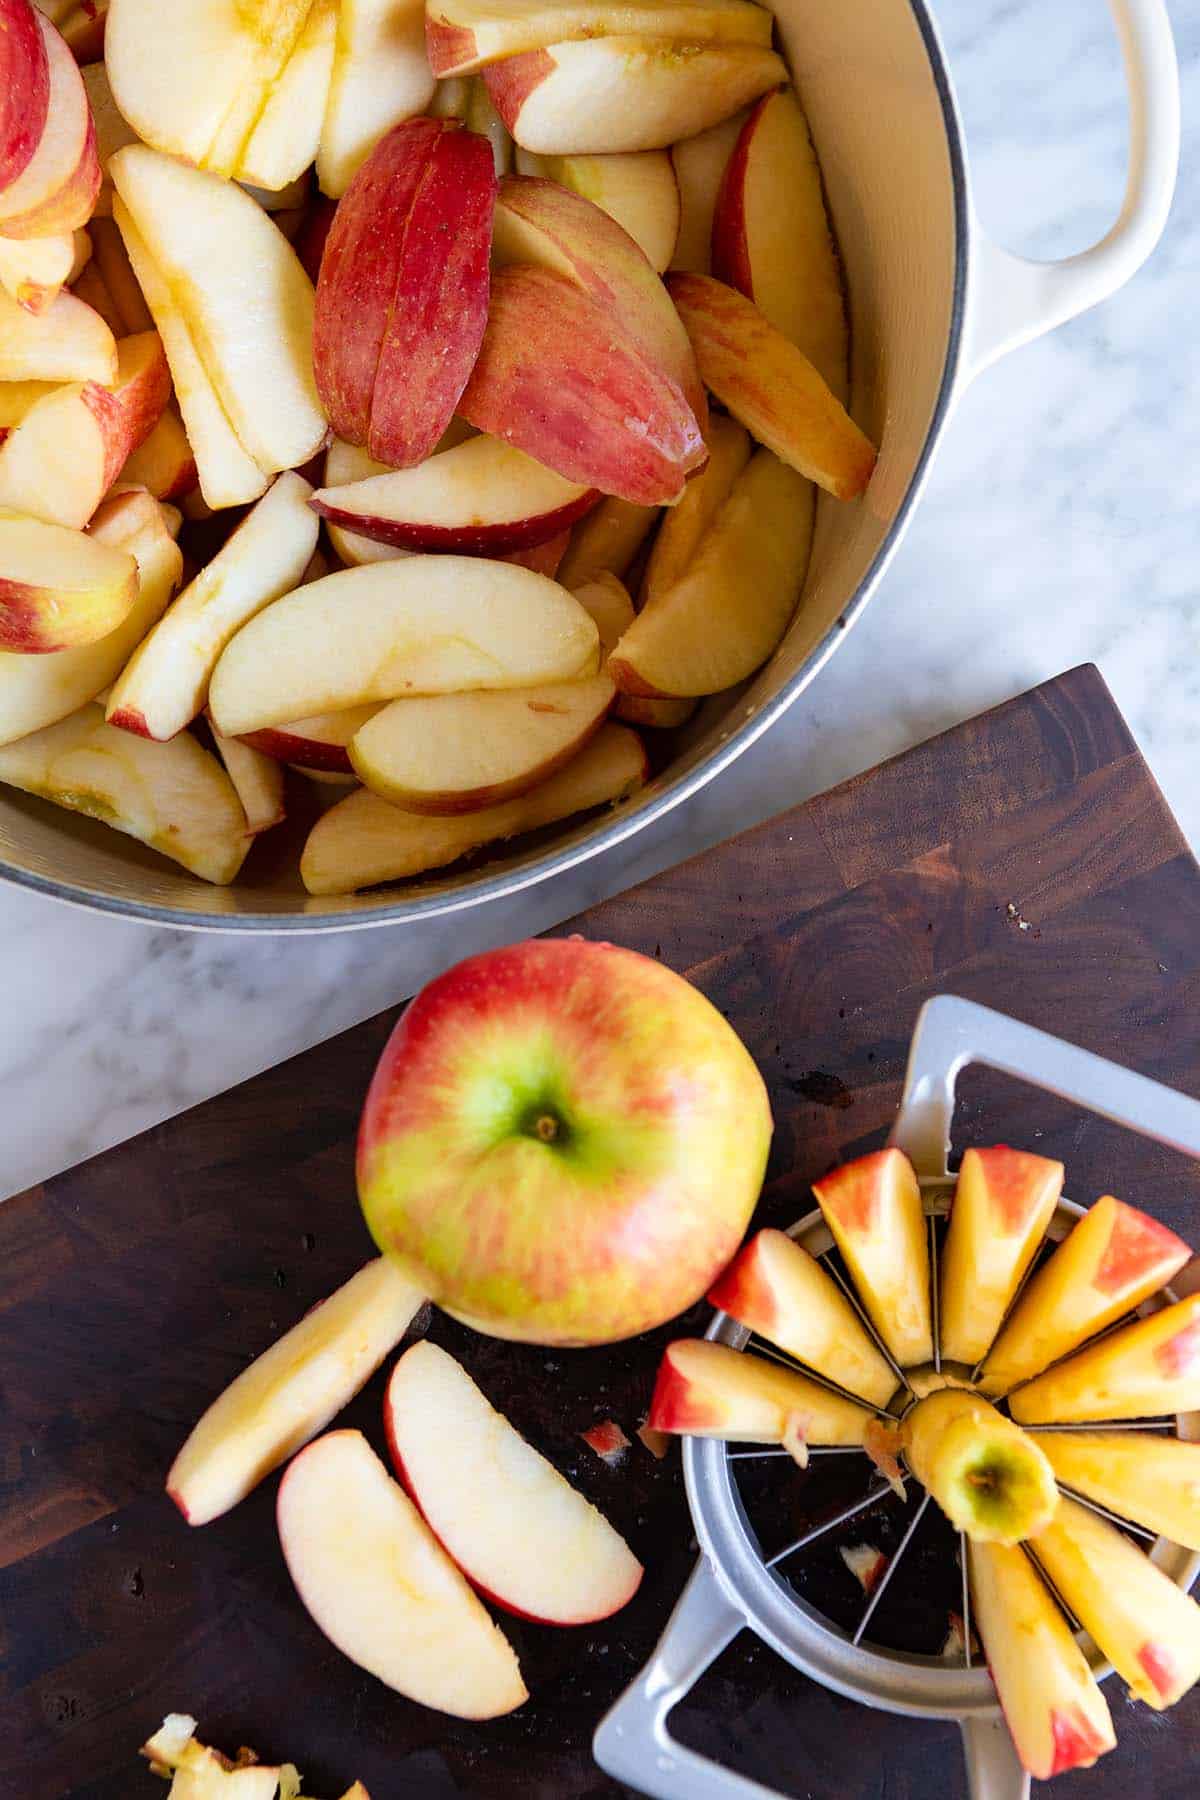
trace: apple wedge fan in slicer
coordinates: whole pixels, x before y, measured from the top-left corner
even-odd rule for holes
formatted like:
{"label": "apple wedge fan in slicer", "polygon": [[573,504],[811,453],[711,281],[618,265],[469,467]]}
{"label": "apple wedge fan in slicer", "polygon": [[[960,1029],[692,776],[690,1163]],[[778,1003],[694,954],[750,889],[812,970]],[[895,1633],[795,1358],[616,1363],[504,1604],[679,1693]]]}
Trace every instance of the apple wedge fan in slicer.
{"label": "apple wedge fan in slicer", "polygon": [[[963,1732],[969,1790],[975,1800],[1022,1800],[1030,1788],[1003,1720],[973,1624],[967,1545],[909,1473],[902,1502],[861,1450],[814,1446],[806,1473],[798,1475],[787,1448],[753,1448],[697,1436],[683,1437],[686,1492],[702,1555],[649,1664],[601,1723],[593,1743],[598,1763],[611,1775],[658,1800],[776,1800],[772,1791],[683,1747],[667,1733],[668,1714],[737,1635],[748,1627],[802,1673],[848,1697],[894,1713],[958,1720]],[[936,1263],[955,1182],[947,1167],[956,1079],[974,1061],[1042,1088],[1176,1149],[1200,1158],[1200,1102],[973,1003],[942,996],[924,1006],[914,1035],[900,1111],[889,1141],[908,1155],[919,1177],[930,1247],[934,1387],[942,1374]],[[912,1373],[902,1371],[856,1302],[822,1213],[814,1210],[789,1233],[839,1281],[895,1370],[898,1391],[891,1417],[913,1405]],[[1184,1596],[1200,1571],[1200,1554],[1121,1519]],[[707,1332],[713,1342],[800,1366],[723,1312]],[[1125,1420],[1120,1429],[1200,1440],[1200,1411],[1169,1418]],[[888,1558],[860,1588],[847,1571],[857,1532],[881,1542]],[[1063,1239],[1085,1209],[1060,1198],[1045,1234],[1048,1243]],[[1074,1517],[1104,1523],[1104,1509],[1064,1481]],[[1084,1425],[1053,1423],[1053,1407],[1042,1432],[1113,1430],[1098,1412]],[[1080,1631],[1076,1638],[1098,1679],[1111,1672],[1092,1640]],[[1027,1545],[1005,1553],[1041,1584]],[[1168,1286],[1138,1309],[1146,1316],[1176,1299]],[[945,1644],[948,1618],[962,1614],[956,1641]]]}

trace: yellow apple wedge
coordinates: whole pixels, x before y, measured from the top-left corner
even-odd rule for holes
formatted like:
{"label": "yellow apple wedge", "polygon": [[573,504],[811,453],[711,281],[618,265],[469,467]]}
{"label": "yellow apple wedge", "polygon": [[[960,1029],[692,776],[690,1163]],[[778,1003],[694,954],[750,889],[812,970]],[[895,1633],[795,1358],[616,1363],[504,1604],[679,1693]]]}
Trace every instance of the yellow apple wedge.
{"label": "yellow apple wedge", "polygon": [[243,627],[222,655],[212,679],[210,700],[215,723],[229,735],[241,735],[307,715],[388,699],[487,688],[504,689],[579,678],[596,672],[598,631],[584,608],[559,585],[516,565],[440,554],[344,570],[290,594]]}
{"label": "yellow apple wedge", "polygon": [[[0,238],[0,288],[22,308],[35,314],[43,313],[64,286],[69,284],[83,268],[76,269],[77,249],[74,232],[21,240]],[[90,242],[83,231],[79,235],[90,251]]]}
{"label": "yellow apple wedge", "polygon": [[968,1559],[973,1611],[997,1694],[1021,1764],[1035,1779],[1046,1780],[1075,1768],[1092,1766],[1098,1757],[1115,1747],[1116,1739],[1106,1702],[1069,1627],[1024,1549],[992,1543],[968,1542]]}
{"label": "yellow apple wedge", "polygon": [[191,492],[197,485],[197,469],[195,457],[178,413],[168,406],[149,435],[127,458],[120,471],[119,484],[124,487],[142,487],[160,501],[174,501]]}
{"label": "yellow apple wedge", "polygon": [[867,488],[876,462],[875,449],[808,358],[745,297],[712,277],[682,273],[669,276],[667,285],[691,339],[703,380],[713,393],[759,442],[838,499],[854,499]]}
{"label": "yellow apple wedge", "polygon": [[496,108],[518,146],[546,155],[624,153],[662,148],[714,126],[787,78],[786,64],[766,44],[673,42],[644,35],[613,36],[557,43],[490,64],[484,74]]}
{"label": "yellow apple wedge", "polygon": [[1167,1284],[1191,1257],[1190,1248],[1175,1234],[1143,1212],[1106,1195],[1096,1201],[1046,1263],[1031,1279],[983,1364],[980,1380],[981,1391],[996,1396],[1035,1375],[1117,1320]]}
{"label": "yellow apple wedge", "polygon": [[661,274],[671,262],[680,228],[680,195],[671,159],[666,151],[647,151],[613,155],[582,155],[540,157],[531,152],[517,152],[517,173],[549,179],[589,200],[616,221],[637,244],[654,270]]}
{"label": "yellow apple wedge", "polygon": [[862,1445],[873,1413],[794,1370],[707,1340],[684,1339],[669,1345],[660,1364],[648,1420],[650,1428],[666,1432],[761,1444]]}
{"label": "yellow apple wedge", "polygon": [[0,518],[0,650],[33,655],[90,645],[114,630],[131,611],[137,596],[137,566],[132,556],[86,536],[82,532],[24,517],[9,515]]}
{"label": "yellow apple wedge", "polygon": [[269,472],[292,468],[307,461],[322,444],[328,427],[318,400],[312,371],[313,287],[290,244],[270,218],[240,187],[202,170],[193,169],[143,145],[129,145],[110,160],[110,172],[121,203],[182,310],[203,367],[240,442],[251,457]]}
{"label": "yellow apple wedge", "polygon": [[313,489],[296,472],[285,472],[246,517],[219,552],[171,606],[135,654],[114,687],[108,703],[109,723],[159,741],[172,738],[203,711],[212,674],[227,643],[263,608],[298,586],[317,543],[318,523],[308,504]]}
{"label": "yellow apple wedge", "polygon": [[301,874],[306,889],[314,895],[341,894],[446,867],[471,852],[627,797],[645,782],[649,767],[637,734],[617,725],[605,725],[570,764],[537,788],[515,800],[478,812],[443,819],[403,812],[366,790],[355,791],[324,815],[312,829],[301,857]]}
{"label": "yellow apple wedge", "polygon": [[110,327],[91,307],[68,291],[61,291],[43,312],[34,315],[0,290],[0,383],[36,381],[52,382],[92,381],[104,386],[111,385],[117,374],[117,345]]}
{"label": "yellow apple wedge", "polygon": [[187,733],[165,745],[149,743],[107,725],[101,706],[88,705],[64,720],[0,749],[0,781],[98,820],[162,853],[203,879],[222,886],[234,880],[249,845],[243,809],[220,763]]}
{"label": "yellow apple wedge", "polygon": [[240,739],[230,739],[211,727],[215,747],[243,806],[248,834],[255,836],[283,822],[286,815],[283,765]]}
{"label": "yellow apple wedge", "polygon": [[566,41],[605,39],[617,35],[686,42],[770,46],[771,15],[744,0],[427,0],[426,37],[430,66],[439,78],[469,74],[490,63]]}
{"label": "yellow apple wedge", "polygon": [[10,430],[19,424],[28,413],[40,400],[57,391],[64,384],[54,381],[21,380],[17,381],[0,381],[0,430]]}
{"label": "yellow apple wedge", "polygon": [[931,1494],[954,1527],[973,1540],[1013,1544],[1023,1541],[1053,1518],[1059,1499],[1050,1463],[1034,1440],[977,1394],[949,1386],[921,1398],[905,1417],[902,1428],[904,1455],[914,1475]]}
{"label": "yellow apple wedge", "polygon": [[106,66],[102,59],[83,66],[81,72],[95,125],[98,155],[102,173],[102,184],[95,203],[93,218],[112,216],[112,184],[107,172],[109,160],[116,151],[137,140],[137,133],[121,113],[113,96]]}
{"label": "yellow apple wedge", "polygon": [[1131,1696],[1160,1711],[1176,1704],[1200,1677],[1200,1606],[1116,1527],[1086,1507],[1064,1496],[1053,1518],[1031,1538],[1032,1549],[1059,1595],[1129,1688]]}
{"label": "yellow apple wedge", "polygon": [[816,1372],[876,1406],[885,1408],[898,1386],[895,1371],[878,1349],[838,1285],[817,1260],[780,1230],[761,1230],[750,1240],[709,1291],[708,1301]]}
{"label": "yellow apple wedge", "polygon": [[1013,1419],[1032,1424],[1121,1420],[1186,1412],[1200,1407],[1200,1293],[1128,1325],[1081,1350],[1014,1391],[1008,1398]]}
{"label": "yellow apple wedge", "polygon": [[1064,1175],[1063,1164],[1002,1146],[966,1150],[956,1185],[947,1236],[940,1261],[940,1327],[942,1356],[974,1367],[992,1345],[1005,1313],[1041,1243],[1060,1197]]}
{"label": "yellow apple wedge", "polygon": [[89,535],[115,551],[131,554],[137,562],[138,593],[130,612],[112,632],[90,644],[44,656],[0,653],[0,744],[6,744],[64,719],[105,690],[124,666],[129,656],[166,607],[182,576],[182,556],[165,525],[161,509],[147,493],[129,493],[103,503],[92,522]]}
{"label": "yellow apple wedge", "polygon": [[282,190],[309,168],[316,156],[332,77],[340,0],[312,0],[304,26],[240,152],[233,172],[238,180],[275,193]]}
{"label": "yellow apple wedge", "polygon": [[429,110],[436,83],[425,53],[423,0],[341,0],[332,77],[323,119],[316,162],[320,191],[334,199],[340,198],[377,142],[398,122]]}
{"label": "yellow apple wedge", "polygon": [[513,1650],[417,1510],[358,1431],[336,1431],[316,1440],[295,1459],[279,1487],[277,1519],[281,1548],[301,1601],[325,1636],[353,1662],[411,1700],[461,1718],[487,1719],[511,1712],[528,1697]]}
{"label": "yellow apple wedge", "polygon": [[714,214],[725,171],[748,114],[742,111],[701,133],[676,143],[670,152],[680,195],[680,227],[670,266],[672,270],[702,274],[711,274],[711,244]]}
{"label": "yellow apple wedge", "polygon": [[689,565],[671,586],[657,591],[615,649],[609,670],[621,691],[638,694],[685,697],[719,692],[744,679],[771,656],[786,632],[802,593],[811,548],[815,509],[813,486],[767,450],[759,449],[742,470]]}
{"label": "yellow apple wedge", "polygon": [[192,1430],[173,1463],[166,1482],[167,1492],[191,1525],[202,1525],[230,1510],[282,1462],[321,1431],[354,1396],[403,1337],[424,1297],[386,1258],[370,1262],[275,1341],[215,1399]]}
{"label": "yellow apple wedge", "polygon": [[888,1148],[839,1167],[813,1185],[822,1213],[873,1324],[901,1367],[923,1364],[932,1358],[931,1304],[928,1238],[920,1191],[911,1163],[898,1148]]}
{"label": "yellow apple wedge", "polygon": [[1043,1450],[1059,1483],[1119,1515],[1192,1550],[1200,1551],[1200,1444],[1140,1431],[1042,1432],[1031,1430],[1030,1434]]}
{"label": "yellow apple wedge", "polygon": [[659,515],[658,508],[606,496],[595,509],[584,517],[574,529],[569,546],[560,564],[557,577],[564,586],[574,589],[602,574],[610,574],[623,581]]}
{"label": "yellow apple wedge", "polygon": [[713,415],[705,438],[710,452],[708,464],[688,484],[680,501],[665,513],[649,557],[642,588],[641,603],[644,608],[672,588],[692,564],[710,527],[714,524],[751,455],[752,447],[747,431],[727,415]]}

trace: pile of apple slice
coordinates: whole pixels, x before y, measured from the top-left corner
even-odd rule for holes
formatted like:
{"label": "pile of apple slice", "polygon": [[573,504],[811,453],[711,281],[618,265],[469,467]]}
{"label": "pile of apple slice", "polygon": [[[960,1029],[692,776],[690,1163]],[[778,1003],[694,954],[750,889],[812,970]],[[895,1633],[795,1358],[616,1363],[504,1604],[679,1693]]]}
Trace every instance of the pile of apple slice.
{"label": "pile of apple slice", "polygon": [[[253,1752],[243,1748],[235,1761],[196,1739],[197,1720],[186,1713],[171,1713],[140,1749],[152,1771],[172,1783],[166,1800],[303,1800],[300,1773],[293,1764],[266,1765]],[[341,1800],[371,1800],[361,1782],[355,1782]]]}
{"label": "pile of apple slice", "polygon": [[[822,1213],[862,1304],[862,1318],[824,1266],[783,1232],[762,1230],[746,1245],[709,1294],[710,1300],[795,1364],[783,1365],[709,1341],[682,1340],[664,1355],[649,1417],[652,1429],[785,1447],[804,1465],[809,1445],[860,1444],[898,1481],[901,1458],[964,1535],[974,1613],[1000,1701],[1022,1763],[1039,1780],[1091,1763],[1116,1743],[1107,1705],[1060,1604],[1091,1637],[1137,1697],[1159,1711],[1176,1703],[1200,1677],[1200,1608],[1118,1527],[1121,1519],[1200,1551],[1200,1444],[1114,1426],[1200,1408],[1200,1293],[1140,1313],[1192,1257],[1188,1245],[1154,1219],[1109,1195],[1096,1201],[1052,1252],[1037,1262],[1064,1183],[1062,1164],[1000,1146],[964,1154],[938,1270],[933,1270],[920,1187],[908,1159],[893,1148],[842,1166],[814,1186]],[[941,1357],[933,1361],[935,1318]]]}
{"label": "pile of apple slice", "polygon": [[702,697],[734,687],[771,656],[789,626],[806,577],[817,487],[849,501],[870,481],[876,452],[846,412],[848,331],[841,278],[813,147],[764,7],[746,0],[384,0],[0,0],[0,781],[104,821],[215,883],[234,881],[254,838],[286,817],[286,764],[326,784],[299,868],[310,893],[333,894],[425,874],[497,842],[626,798],[648,777],[649,759],[634,728],[677,729]]}
{"label": "pile of apple slice", "polygon": [[393,1479],[360,1431],[324,1429],[403,1338],[423,1302],[420,1292],[386,1259],[370,1263],[266,1350],[214,1401],[185,1442],[168,1476],[167,1491],[190,1524],[202,1525],[224,1514],[292,1455],[276,1501],[280,1543],[299,1596],[321,1631],[350,1659],[408,1698],[460,1717],[482,1719],[510,1712],[528,1698],[515,1654],[478,1596],[520,1617],[566,1627],[607,1618],[633,1598],[643,1568],[613,1527],[486,1399],[459,1363],[428,1341],[413,1344],[394,1366],[384,1400],[384,1430],[397,1479]]}

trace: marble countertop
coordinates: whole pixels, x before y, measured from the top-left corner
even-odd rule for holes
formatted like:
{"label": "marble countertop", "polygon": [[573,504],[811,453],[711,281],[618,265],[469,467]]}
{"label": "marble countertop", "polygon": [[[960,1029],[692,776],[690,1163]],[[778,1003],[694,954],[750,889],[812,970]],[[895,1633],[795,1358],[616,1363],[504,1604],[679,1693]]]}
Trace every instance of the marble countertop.
{"label": "marble countertop", "polygon": [[[1086,659],[1098,662],[1192,844],[1200,844],[1200,587],[1195,576],[1195,522],[1200,513],[1200,339],[1194,324],[1200,261],[1200,20],[1175,7],[1184,83],[1184,169],[1169,229],[1152,263],[1116,299],[993,369],[966,395],[940,454],[921,510],[876,600],[830,667],[788,717],[716,783],[632,843],[524,896],[423,926],[302,940],[250,940],[167,931],[95,916],[0,885],[0,1196],[14,1193],[396,1002],[465,951],[536,931],[1047,677]],[[1103,234],[1120,203],[1126,150],[1124,91],[1108,9],[1100,0],[940,0],[937,9],[967,125],[978,210],[1000,240],[1037,257],[1067,255]]]}

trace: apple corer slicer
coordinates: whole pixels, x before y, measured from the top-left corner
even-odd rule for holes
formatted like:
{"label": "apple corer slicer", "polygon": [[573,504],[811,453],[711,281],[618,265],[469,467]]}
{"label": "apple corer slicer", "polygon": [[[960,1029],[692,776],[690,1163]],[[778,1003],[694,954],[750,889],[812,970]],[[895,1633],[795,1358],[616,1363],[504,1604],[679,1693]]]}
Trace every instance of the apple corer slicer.
{"label": "apple corer slicer", "polygon": [[[788,1450],[736,1447],[715,1439],[684,1437],[682,1448],[686,1490],[701,1557],[650,1661],[600,1724],[594,1739],[595,1759],[608,1774],[657,1800],[780,1800],[774,1790],[720,1766],[677,1742],[667,1730],[670,1712],[741,1630],[749,1629],[802,1673],[844,1696],[889,1712],[958,1721],[963,1734],[968,1790],[972,1800],[1025,1800],[1030,1786],[1004,1724],[989,1675],[973,1642],[963,1543],[912,1477],[909,1501],[900,1503],[860,1449],[813,1450],[798,1502],[783,1502],[776,1476],[781,1464],[795,1474]],[[889,1141],[908,1153],[920,1179],[931,1237],[935,1368],[939,1369],[936,1238],[955,1186],[947,1167],[957,1075],[977,1062],[1030,1084],[1200,1159],[1200,1102],[978,1004],[943,995],[924,1005],[914,1033],[900,1107]],[[834,1536],[860,1515],[895,1545],[879,1580],[846,1611],[846,1572],[828,1564]],[[893,1363],[832,1257],[833,1240],[818,1209],[793,1226],[790,1233],[839,1280],[883,1354]],[[1182,1588],[1189,1589],[1200,1570],[1200,1555],[1120,1521]],[[715,1341],[797,1364],[720,1312],[706,1335]],[[948,1658],[930,1638],[931,1595],[944,1632],[948,1608],[962,1608],[961,1651]],[[1200,1412],[1121,1428],[1169,1431],[1200,1440]],[[1085,1209],[1063,1198],[1049,1226],[1047,1242],[1061,1239]],[[1082,1633],[1078,1638],[1098,1678],[1112,1671]],[[1169,1288],[1146,1306],[1163,1305],[1176,1297]],[[805,1496],[816,1489],[816,1511]]]}

